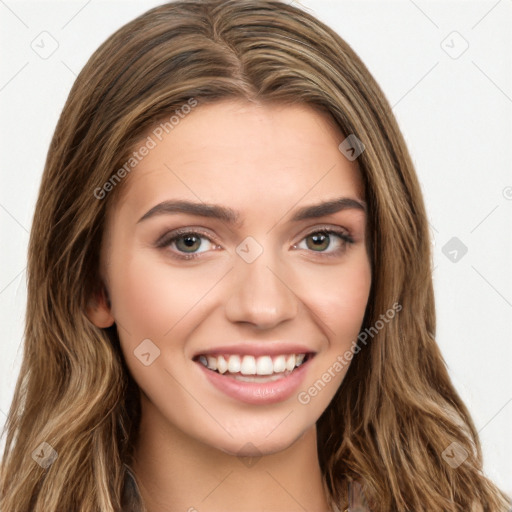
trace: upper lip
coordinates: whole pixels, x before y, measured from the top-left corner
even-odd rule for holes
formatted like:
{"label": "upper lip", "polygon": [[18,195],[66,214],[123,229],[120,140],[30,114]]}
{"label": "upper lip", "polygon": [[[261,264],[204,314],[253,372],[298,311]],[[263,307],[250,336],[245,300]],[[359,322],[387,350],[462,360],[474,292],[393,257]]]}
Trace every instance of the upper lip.
{"label": "upper lip", "polygon": [[298,344],[293,344],[282,342],[260,342],[258,343],[246,342],[237,344],[218,346],[199,351],[194,354],[193,358],[203,355],[219,355],[223,354],[228,355],[253,355],[254,357],[267,355],[272,356],[292,354],[299,354],[316,353],[313,349],[304,345]]}

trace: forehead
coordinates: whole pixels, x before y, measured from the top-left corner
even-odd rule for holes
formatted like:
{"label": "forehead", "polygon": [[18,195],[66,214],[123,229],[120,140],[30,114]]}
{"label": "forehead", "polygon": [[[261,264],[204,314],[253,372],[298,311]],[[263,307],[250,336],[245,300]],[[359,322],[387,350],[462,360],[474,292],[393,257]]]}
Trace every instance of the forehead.
{"label": "forehead", "polygon": [[337,147],[345,138],[330,116],[307,105],[271,105],[229,100],[199,106],[166,131],[157,127],[148,131],[141,140],[151,142],[151,147],[127,178],[122,202],[139,211],[161,201],[176,197],[207,202],[228,204],[237,209],[275,208],[278,201],[289,208],[303,198],[305,203],[328,196],[343,195],[364,198],[364,189],[357,163],[347,160]]}

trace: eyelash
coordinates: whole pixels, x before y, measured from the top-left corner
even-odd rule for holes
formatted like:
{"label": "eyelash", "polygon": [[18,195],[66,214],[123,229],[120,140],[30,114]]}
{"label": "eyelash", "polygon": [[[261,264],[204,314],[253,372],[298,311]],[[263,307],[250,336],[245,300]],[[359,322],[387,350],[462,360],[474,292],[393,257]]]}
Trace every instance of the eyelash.
{"label": "eyelash", "polygon": [[[342,246],[330,253],[319,251],[310,251],[319,254],[323,257],[334,257],[338,256],[350,245],[354,243],[354,239],[343,230],[330,227],[320,227],[310,232],[303,237],[300,242],[313,235],[319,234],[328,235],[337,235],[341,240]],[[217,245],[207,234],[199,230],[192,230],[189,228],[183,228],[166,234],[159,238],[155,245],[157,248],[164,249],[171,245],[175,241],[186,235],[190,235],[206,239],[210,242]],[[171,257],[181,260],[190,260],[198,258],[201,253],[180,253],[173,252]],[[294,244],[295,248],[298,244]]]}

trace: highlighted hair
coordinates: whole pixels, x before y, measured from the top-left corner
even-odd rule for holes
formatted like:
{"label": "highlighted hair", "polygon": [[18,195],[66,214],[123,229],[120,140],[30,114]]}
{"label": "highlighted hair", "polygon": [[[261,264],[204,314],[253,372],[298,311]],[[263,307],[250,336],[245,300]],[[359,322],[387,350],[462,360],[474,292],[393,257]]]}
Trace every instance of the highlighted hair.
{"label": "highlighted hair", "polygon": [[[428,222],[419,184],[406,145],[387,99],[361,60],[341,37],[310,14],[294,6],[272,0],[193,0],[172,2],[153,9],[122,27],[97,49],[76,79],[61,115],[49,149],[31,232],[28,259],[28,298],[23,360],[5,429],[6,439],[0,478],[0,509],[4,512],[120,512],[121,494],[140,417],[138,390],[123,360],[115,327],[102,330],[90,324],[85,309],[100,289],[99,256],[106,214],[122,190],[128,176],[101,199],[95,194],[124,166],[143,135],[194,97],[200,105],[230,98],[277,104],[307,104],[328,113],[344,135],[355,134],[366,146],[357,161],[365,184],[373,284],[362,329],[368,329],[396,302],[403,308],[362,346],[334,398],[318,422],[318,447],[321,467],[331,499],[341,509],[347,506],[349,481],[359,482],[372,512],[429,512],[506,511],[511,500],[483,475],[481,446],[473,421],[452,384],[435,339],[435,315]],[[32,460],[31,453],[45,441],[57,452],[57,459],[46,469]],[[442,458],[443,451],[454,442],[467,452],[468,458],[455,470]]]}

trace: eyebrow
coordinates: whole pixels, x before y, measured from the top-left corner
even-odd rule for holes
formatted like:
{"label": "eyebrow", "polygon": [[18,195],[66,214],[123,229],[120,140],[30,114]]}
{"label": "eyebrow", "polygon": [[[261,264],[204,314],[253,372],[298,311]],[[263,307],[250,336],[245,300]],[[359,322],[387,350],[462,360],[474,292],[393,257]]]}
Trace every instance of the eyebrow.
{"label": "eyebrow", "polygon": [[[240,224],[240,213],[230,208],[219,205],[193,202],[180,200],[168,200],[160,203],[153,207],[148,211],[139,219],[138,223],[150,218],[158,215],[183,213],[198,216],[212,218],[221,220],[230,224]],[[358,199],[343,197],[335,199],[308,206],[302,207],[296,211],[291,220],[295,222],[307,219],[315,218],[324,216],[348,209],[355,209],[367,213],[367,204],[363,201]]]}

